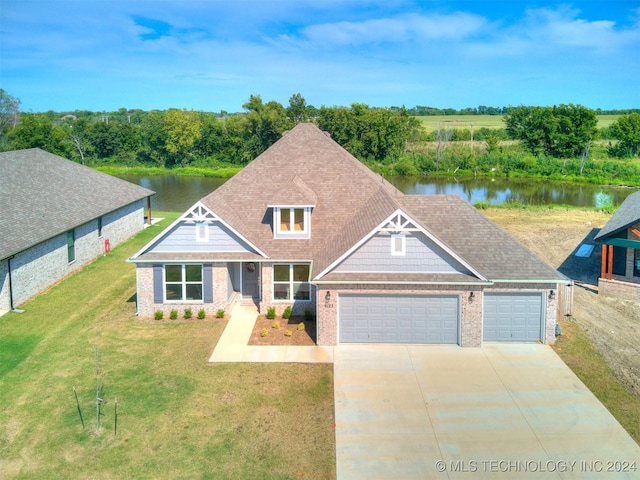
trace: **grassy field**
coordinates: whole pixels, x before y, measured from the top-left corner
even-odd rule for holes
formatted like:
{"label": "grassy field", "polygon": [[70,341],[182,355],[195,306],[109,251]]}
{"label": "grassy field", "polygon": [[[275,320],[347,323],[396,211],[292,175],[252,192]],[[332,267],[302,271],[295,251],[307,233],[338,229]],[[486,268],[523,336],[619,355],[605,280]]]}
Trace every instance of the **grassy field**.
{"label": "grassy field", "polygon": [[563,360],[606,407],[637,443],[640,445],[640,399],[618,381],[614,373],[605,362],[601,353],[594,347],[593,343],[585,331],[574,321],[566,320],[561,322],[562,334],[557,340],[553,348]]}
{"label": "grassy field", "polygon": [[[504,128],[503,116],[499,115],[437,115],[435,116],[421,116],[417,117],[428,132],[429,131],[436,130],[439,126],[443,128],[460,128],[469,129],[472,122],[475,130],[482,128]],[[598,128],[608,127],[620,117],[620,115],[598,115]]]}
{"label": "grassy field", "polygon": [[[166,321],[141,320],[135,316],[135,266],[124,261],[178,215],[169,213],[162,225],[151,227],[23,306],[25,313],[9,313],[0,319],[0,478],[253,478],[335,478],[335,450],[332,365],[293,364],[209,364],[205,363],[226,324],[222,320]],[[96,434],[96,364],[99,364],[102,405],[101,430]],[[83,429],[72,388],[76,388],[85,425]]]}

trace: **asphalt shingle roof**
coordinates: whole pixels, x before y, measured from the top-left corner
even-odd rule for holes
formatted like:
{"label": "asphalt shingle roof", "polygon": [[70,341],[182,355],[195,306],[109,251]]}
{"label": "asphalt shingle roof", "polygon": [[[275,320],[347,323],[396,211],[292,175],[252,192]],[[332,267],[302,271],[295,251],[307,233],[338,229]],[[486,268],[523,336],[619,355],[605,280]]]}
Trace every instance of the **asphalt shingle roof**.
{"label": "asphalt shingle roof", "polygon": [[640,222],[640,191],[639,191],[629,195],[616,211],[604,227],[603,227],[595,238],[596,240],[613,235],[635,224]]}
{"label": "asphalt shingle roof", "polygon": [[[353,247],[398,210],[403,211],[439,243],[447,248],[479,275],[454,274],[447,277],[449,281],[472,282],[488,280],[537,281],[562,281],[567,279],[548,265],[466,202],[457,196],[439,195],[405,195],[380,176],[374,173],[313,124],[299,124],[230,180],[200,201],[272,260],[313,260],[313,279],[334,264]],[[309,239],[274,239],[271,206],[310,205],[314,205],[311,215],[311,234]],[[321,280],[350,281],[401,281],[397,275],[362,275],[358,277],[333,272]],[[442,275],[414,275],[403,278],[405,282],[437,282],[443,280]],[[149,260],[153,254],[141,252],[137,259]]]}
{"label": "asphalt shingle roof", "polygon": [[55,236],[155,193],[150,190],[95,170],[39,149],[28,149],[0,153],[0,259],[8,257]]}

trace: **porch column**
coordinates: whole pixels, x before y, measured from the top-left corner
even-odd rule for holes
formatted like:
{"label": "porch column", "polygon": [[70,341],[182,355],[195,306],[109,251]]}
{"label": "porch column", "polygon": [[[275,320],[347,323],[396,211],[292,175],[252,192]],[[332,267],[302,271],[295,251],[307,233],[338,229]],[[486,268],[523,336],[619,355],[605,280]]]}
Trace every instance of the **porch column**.
{"label": "porch column", "polygon": [[610,280],[612,279],[613,261],[613,245],[609,245],[608,248],[608,279]]}
{"label": "porch column", "polygon": [[607,256],[607,245],[603,244],[602,246],[601,263],[601,273],[600,278],[606,278],[606,274]]}

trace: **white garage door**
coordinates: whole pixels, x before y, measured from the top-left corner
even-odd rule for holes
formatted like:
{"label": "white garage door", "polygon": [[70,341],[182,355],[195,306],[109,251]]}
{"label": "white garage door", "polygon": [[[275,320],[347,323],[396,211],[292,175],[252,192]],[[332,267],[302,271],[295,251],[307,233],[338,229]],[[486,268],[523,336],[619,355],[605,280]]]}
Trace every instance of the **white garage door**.
{"label": "white garage door", "polygon": [[459,336],[459,302],[457,296],[376,295],[361,295],[339,294],[339,343],[416,343],[427,344],[436,343],[457,344]]}
{"label": "white garage door", "polygon": [[543,298],[542,293],[512,293],[484,293],[483,341],[523,342],[536,342],[542,340],[544,329]]}

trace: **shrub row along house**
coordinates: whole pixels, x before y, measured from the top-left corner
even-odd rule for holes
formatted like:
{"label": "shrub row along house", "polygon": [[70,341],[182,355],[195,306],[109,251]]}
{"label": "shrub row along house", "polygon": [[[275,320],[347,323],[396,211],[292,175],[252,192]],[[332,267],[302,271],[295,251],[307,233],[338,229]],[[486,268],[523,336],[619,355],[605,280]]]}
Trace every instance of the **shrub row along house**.
{"label": "shrub row along house", "polygon": [[272,306],[280,313],[289,305],[295,313],[312,312],[317,318],[317,344],[324,345],[353,342],[438,343],[478,346],[484,341],[554,342],[559,305],[559,288],[571,282],[461,199],[446,195],[405,195],[369,169],[312,124],[299,124],[229,181],[191,207],[181,217],[128,260],[137,265],[137,294],[139,315],[152,316],[156,310],[203,308],[211,314],[220,308],[229,309],[238,301],[255,302],[261,312]]}
{"label": "shrub row along house", "polygon": [[11,310],[144,228],[146,207],[147,221],[150,217],[150,197],[155,193],[150,190],[102,173],[39,149],[38,148],[0,153],[0,312]]}

